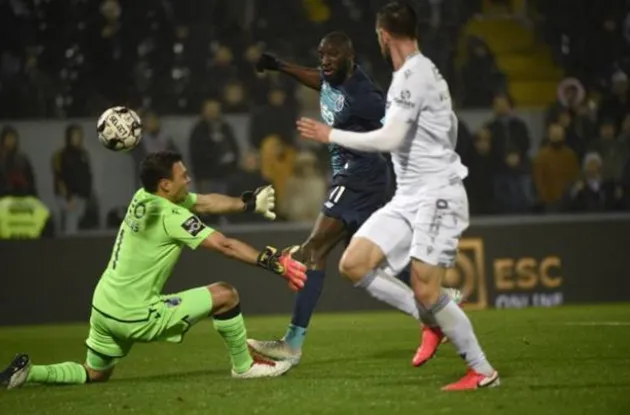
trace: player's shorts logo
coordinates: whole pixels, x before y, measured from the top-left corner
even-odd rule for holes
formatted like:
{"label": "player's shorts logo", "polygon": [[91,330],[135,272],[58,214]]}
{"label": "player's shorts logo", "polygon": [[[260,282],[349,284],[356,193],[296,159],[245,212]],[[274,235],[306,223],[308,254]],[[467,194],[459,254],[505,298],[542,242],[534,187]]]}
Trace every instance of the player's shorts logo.
{"label": "player's shorts logo", "polygon": [[469,239],[462,239],[459,244],[455,266],[447,271],[445,279],[445,285],[451,287],[459,288],[462,292],[465,302],[465,307],[478,309],[487,307],[487,294],[485,276],[483,240],[478,238],[473,238]]}
{"label": "player's shorts logo", "polygon": [[181,225],[184,230],[193,236],[197,236],[201,230],[205,228],[205,226],[196,216],[192,216],[185,221]]}

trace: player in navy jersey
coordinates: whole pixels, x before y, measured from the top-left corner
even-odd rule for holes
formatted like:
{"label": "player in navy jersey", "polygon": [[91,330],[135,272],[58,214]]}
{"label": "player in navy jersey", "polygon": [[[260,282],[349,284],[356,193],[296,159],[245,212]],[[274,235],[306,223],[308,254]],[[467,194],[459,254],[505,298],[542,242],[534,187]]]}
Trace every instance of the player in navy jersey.
{"label": "player in navy jersey", "polygon": [[[309,237],[302,246],[303,262],[308,266],[306,287],[297,294],[290,325],[283,339],[274,341],[248,340],[250,347],[260,354],[279,360],[286,360],[295,365],[299,363],[303,343],[310,320],[323,287],[325,263],[327,255],[339,242],[347,243],[359,227],[368,219],[370,215],[389,200],[393,178],[387,161],[382,154],[357,151],[330,144],[329,149],[333,174],[332,184],[328,197]],[[257,71],[271,70],[288,74],[304,85],[320,92],[320,107],[322,119],[330,126],[341,130],[363,132],[379,129],[385,113],[385,96],[360,66],[354,62],[354,52],[351,40],[345,33],[333,32],[321,39],[318,49],[320,68],[308,68],[283,61],[270,54],[263,54],[257,65]],[[403,296],[414,296],[409,287],[399,281],[391,281],[399,285]],[[419,319],[416,308],[401,310]],[[403,273],[400,278],[408,283],[409,277]]]}

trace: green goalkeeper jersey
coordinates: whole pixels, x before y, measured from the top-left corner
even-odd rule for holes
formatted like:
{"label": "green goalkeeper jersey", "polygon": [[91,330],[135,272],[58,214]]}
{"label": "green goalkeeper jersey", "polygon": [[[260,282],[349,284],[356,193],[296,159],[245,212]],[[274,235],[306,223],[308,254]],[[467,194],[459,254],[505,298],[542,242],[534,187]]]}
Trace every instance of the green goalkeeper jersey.
{"label": "green goalkeeper jersey", "polygon": [[96,287],[93,298],[92,306],[102,313],[119,320],[128,321],[139,321],[148,319],[150,306],[159,302],[163,287],[171,274],[184,246],[196,249],[206,237],[212,233],[213,229],[206,226],[189,210],[194,206],[197,196],[190,192],[185,201],[178,205],[163,198],[140,189],[135,194],[128,208],[123,222],[120,227],[109,263]]}

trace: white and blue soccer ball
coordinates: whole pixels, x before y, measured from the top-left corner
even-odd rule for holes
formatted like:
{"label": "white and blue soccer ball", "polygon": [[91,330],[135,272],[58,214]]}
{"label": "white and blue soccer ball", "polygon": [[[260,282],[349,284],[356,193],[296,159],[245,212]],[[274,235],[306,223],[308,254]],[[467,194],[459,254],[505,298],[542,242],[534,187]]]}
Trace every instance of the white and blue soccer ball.
{"label": "white and blue soccer ball", "polygon": [[136,112],[128,107],[121,106],[117,106],[108,109],[102,113],[97,122],[97,130],[98,138],[102,145],[108,149],[113,151],[122,152],[130,151],[140,143],[142,136],[142,123],[140,118]]}

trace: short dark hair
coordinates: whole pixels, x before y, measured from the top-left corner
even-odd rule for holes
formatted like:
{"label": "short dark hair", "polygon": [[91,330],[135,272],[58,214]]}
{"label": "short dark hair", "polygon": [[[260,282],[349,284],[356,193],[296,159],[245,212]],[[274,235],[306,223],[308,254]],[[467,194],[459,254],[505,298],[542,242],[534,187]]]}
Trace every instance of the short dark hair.
{"label": "short dark hair", "polygon": [[404,1],[391,1],[381,8],[377,14],[377,25],[396,37],[400,37],[412,39],[417,39],[417,18],[414,10],[411,5]]}
{"label": "short dark hair", "polygon": [[328,42],[337,47],[346,47],[349,51],[353,51],[353,43],[350,37],[346,33],[339,31],[335,31],[327,34],[322,38],[322,42]]}
{"label": "short dark hair", "polygon": [[159,181],[163,179],[172,179],[172,168],[175,163],[182,161],[182,156],[178,153],[170,151],[161,151],[147,155],[141,164],[140,171],[140,178],[143,188],[148,192],[153,193],[157,192]]}

